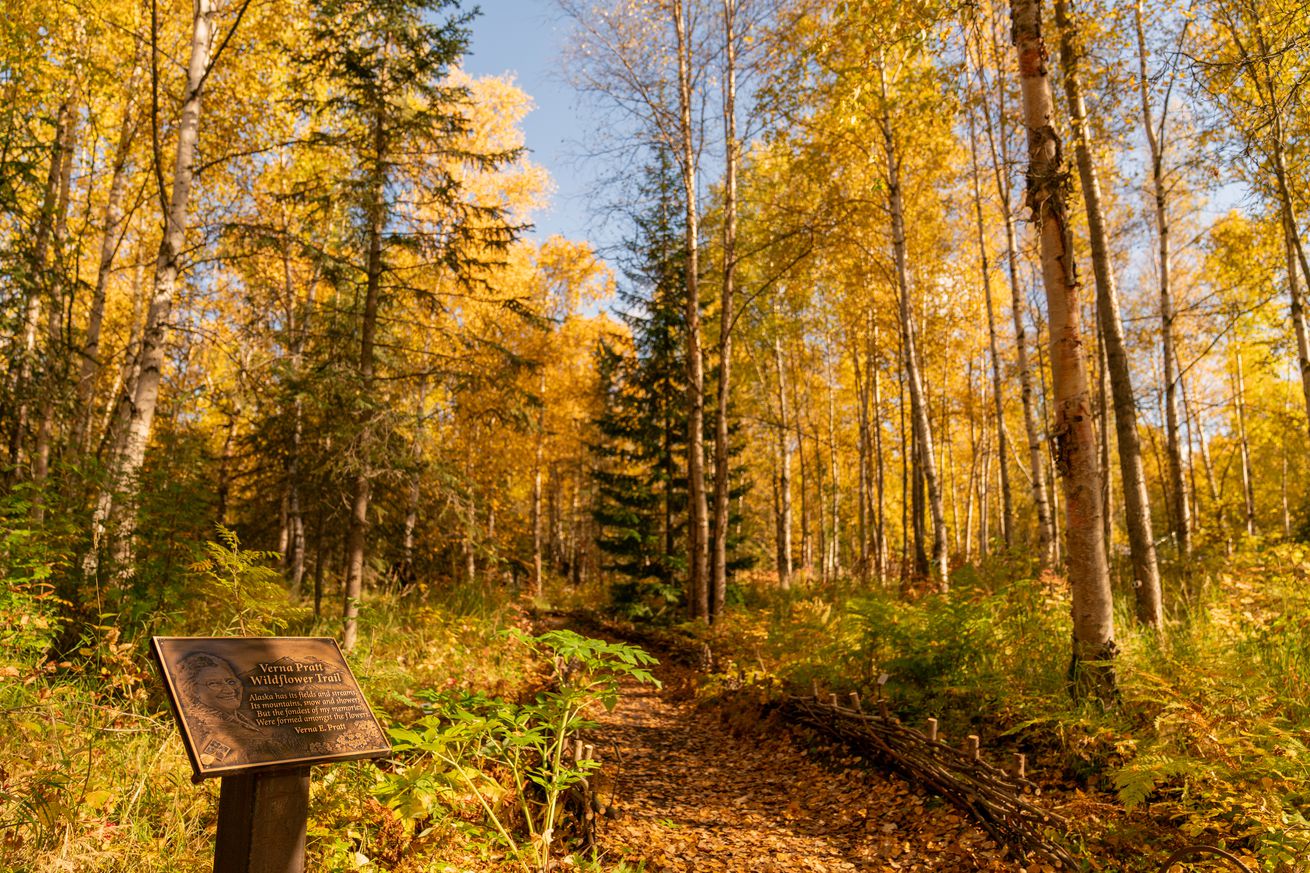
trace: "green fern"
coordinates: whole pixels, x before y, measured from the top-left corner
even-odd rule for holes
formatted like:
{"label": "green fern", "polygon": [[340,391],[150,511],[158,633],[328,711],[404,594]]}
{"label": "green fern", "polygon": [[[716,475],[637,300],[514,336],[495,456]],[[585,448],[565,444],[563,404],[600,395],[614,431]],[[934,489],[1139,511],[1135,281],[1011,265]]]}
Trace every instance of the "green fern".
{"label": "green fern", "polygon": [[188,568],[194,575],[193,592],[197,618],[216,634],[266,635],[284,630],[290,622],[304,617],[305,609],[292,602],[278,570],[267,564],[279,558],[277,552],[242,549],[237,533],[219,523],[216,527],[217,541],[204,543],[205,557]]}

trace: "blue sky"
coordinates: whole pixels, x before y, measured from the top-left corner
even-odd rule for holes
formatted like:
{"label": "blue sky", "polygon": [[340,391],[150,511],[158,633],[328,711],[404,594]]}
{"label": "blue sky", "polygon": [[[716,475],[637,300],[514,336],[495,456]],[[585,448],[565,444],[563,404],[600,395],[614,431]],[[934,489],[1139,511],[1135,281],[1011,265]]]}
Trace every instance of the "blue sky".
{"label": "blue sky", "polygon": [[512,74],[517,84],[533,98],[536,107],[523,123],[525,138],[533,160],[548,170],[556,186],[550,209],[536,215],[534,236],[541,238],[557,233],[579,240],[592,238],[587,201],[590,178],[585,161],[577,157],[582,150],[579,142],[586,137],[593,122],[565,78],[560,53],[570,27],[552,0],[483,0],[479,3],[482,14],[474,20],[470,55],[465,58],[465,70],[476,75]]}

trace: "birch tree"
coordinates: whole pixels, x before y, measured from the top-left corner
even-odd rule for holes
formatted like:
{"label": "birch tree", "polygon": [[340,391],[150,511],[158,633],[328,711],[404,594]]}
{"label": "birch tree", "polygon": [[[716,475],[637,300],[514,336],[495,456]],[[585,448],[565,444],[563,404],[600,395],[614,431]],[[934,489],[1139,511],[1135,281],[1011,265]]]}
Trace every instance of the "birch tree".
{"label": "birch tree", "polygon": [[1066,566],[1072,593],[1073,643],[1069,685],[1075,697],[1111,698],[1114,693],[1114,656],[1116,652],[1112,596],[1103,540],[1101,488],[1093,410],[1087,375],[1086,348],[1081,332],[1078,283],[1069,227],[1066,173],[1059,136],[1056,131],[1039,0],[1015,0],[1011,9],[1013,42],[1017,52],[1024,125],[1028,135],[1027,204],[1038,235],[1049,328],[1057,470],[1063,483],[1066,512]]}
{"label": "birch tree", "polygon": [[[1027,476],[1037,521],[1039,564],[1046,568],[1055,562],[1055,533],[1051,510],[1032,364],[1029,358],[1024,296],[1020,277],[1022,262],[1017,232],[1013,196],[1010,113],[1010,90],[1000,69],[1003,63],[995,11],[989,7],[987,16],[975,30],[975,54],[980,78],[986,81],[984,55],[989,56],[996,71],[991,91],[996,104],[994,113],[988,101],[980,101],[980,111],[991,158],[992,177],[1004,225],[1006,245],[1006,274],[1010,288],[1011,309],[1020,394],[1027,448]],[[985,42],[982,33],[983,25],[988,33]]]}
{"label": "birch tree", "polygon": [[[1060,36],[1060,55],[1063,84],[1072,122],[1076,160],[1086,213],[1096,294],[1096,307],[1113,401],[1113,408],[1136,598],[1136,616],[1144,624],[1159,629],[1163,621],[1160,579],[1156,557],[1149,498],[1137,426],[1137,410],[1123,328],[1118,290],[1110,257],[1099,179],[1094,162],[1081,80],[1081,57],[1068,0],[1056,0],[1055,13]],[[1101,473],[1109,481],[1108,463]],[[1108,432],[1102,436],[1108,444]]]}
{"label": "birch tree", "polygon": [[688,505],[688,606],[692,617],[707,620],[711,618],[710,520],[705,481],[704,430],[704,358],[701,322],[699,184],[703,90],[706,65],[701,50],[702,30],[700,4],[692,0],[663,0],[649,9],[604,9],[573,0],[559,0],[563,11],[573,20],[577,31],[572,49],[578,84],[619,110],[625,121],[636,126],[638,137],[655,142],[675,159],[682,187],[685,252],[684,287]]}
{"label": "birch tree", "polygon": [[[164,205],[161,175],[159,192],[165,221],[155,264],[151,297],[141,341],[138,372],[131,398],[125,398],[126,427],[110,461],[107,481],[98,498],[92,520],[92,540],[82,567],[87,577],[98,575],[100,551],[107,535],[113,537],[115,570],[123,579],[131,575],[137,480],[144,461],[158,403],[168,339],[169,322],[179,277],[188,224],[188,205],[192,194],[199,138],[203,88],[214,63],[219,6],[214,0],[196,0],[177,137],[171,195]],[[245,8],[244,2],[237,10],[229,37],[238,25]],[[152,71],[156,71],[157,57],[152,57]],[[152,88],[157,88],[157,78],[152,78]],[[156,164],[159,159],[156,139]]]}
{"label": "birch tree", "polygon": [[1170,484],[1173,495],[1171,527],[1180,556],[1185,559],[1191,555],[1191,520],[1180,438],[1179,403],[1181,374],[1175,335],[1176,308],[1171,273],[1172,246],[1169,207],[1169,186],[1166,180],[1165,147],[1173,78],[1171,74],[1156,126],[1151,95],[1141,0],[1134,5],[1134,20],[1138,57],[1138,88],[1143,127],[1149,151],[1154,221],[1158,248],[1157,257],[1166,436]]}

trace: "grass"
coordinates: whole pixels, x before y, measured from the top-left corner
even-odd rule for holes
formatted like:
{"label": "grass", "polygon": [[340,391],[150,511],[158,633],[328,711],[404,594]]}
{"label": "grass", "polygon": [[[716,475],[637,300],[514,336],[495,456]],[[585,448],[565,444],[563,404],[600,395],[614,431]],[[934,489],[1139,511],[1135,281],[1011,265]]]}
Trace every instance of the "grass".
{"label": "grass", "polygon": [[[233,533],[220,528],[217,541],[203,545],[190,562],[173,555],[177,573],[157,573],[143,585],[167,607],[147,612],[137,591],[116,598],[137,611],[89,618],[58,595],[72,563],[45,538],[26,531],[23,507],[17,507],[0,530],[0,782],[0,869],[10,873],[114,873],[207,869],[213,862],[219,784],[213,779],[194,786],[181,740],[147,652],[150,635],[337,635],[337,619],[316,620],[305,605],[290,600],[268,554],[244,550]],[[531,627],[525,603],[494,585],[446,585],[407,593],[372,591],[361,611],[359,645],[348,657],[354,674],[385,725],[410,726],[425,714],[415,698],[484,695],[523,708],[545,684],[552,666],[517,633]],[[475,797],[461,789],[399,796],[393,783],[410,762],[401,755],[386,762],[350,762],[315,768],[311,788],[307,868],[317,871],[495,871],[524,869]],[[509,783],[513,777],[486,755],[455,763],[462,773],[483,769],[479,784]],[[578,857],[569,861],[578,870],[600,869],[597,862]],[[419,800],[427,804],[421,815],[412,809]]]}

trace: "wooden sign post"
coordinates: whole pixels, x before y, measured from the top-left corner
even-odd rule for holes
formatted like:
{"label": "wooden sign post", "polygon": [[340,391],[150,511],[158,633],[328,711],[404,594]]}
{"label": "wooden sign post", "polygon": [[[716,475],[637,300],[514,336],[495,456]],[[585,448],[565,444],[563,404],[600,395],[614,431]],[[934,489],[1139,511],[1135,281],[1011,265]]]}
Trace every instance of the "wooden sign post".
{"label": "wooden sign post", "polygon": [[154,637],[151,642],[193,771],[193,782],[220,776],[221,782],[214,873],[303,873],[311,764],[388,756],[391,747],[334,640],[327,638],[260,637],[214,638]]}
{"label": "wooden sign post", "polygon": [[310,767],[302,767],[290,771],[246,774],[223,777],[221,781],[214,873],[301,873],[304,869],[310,781]]}

